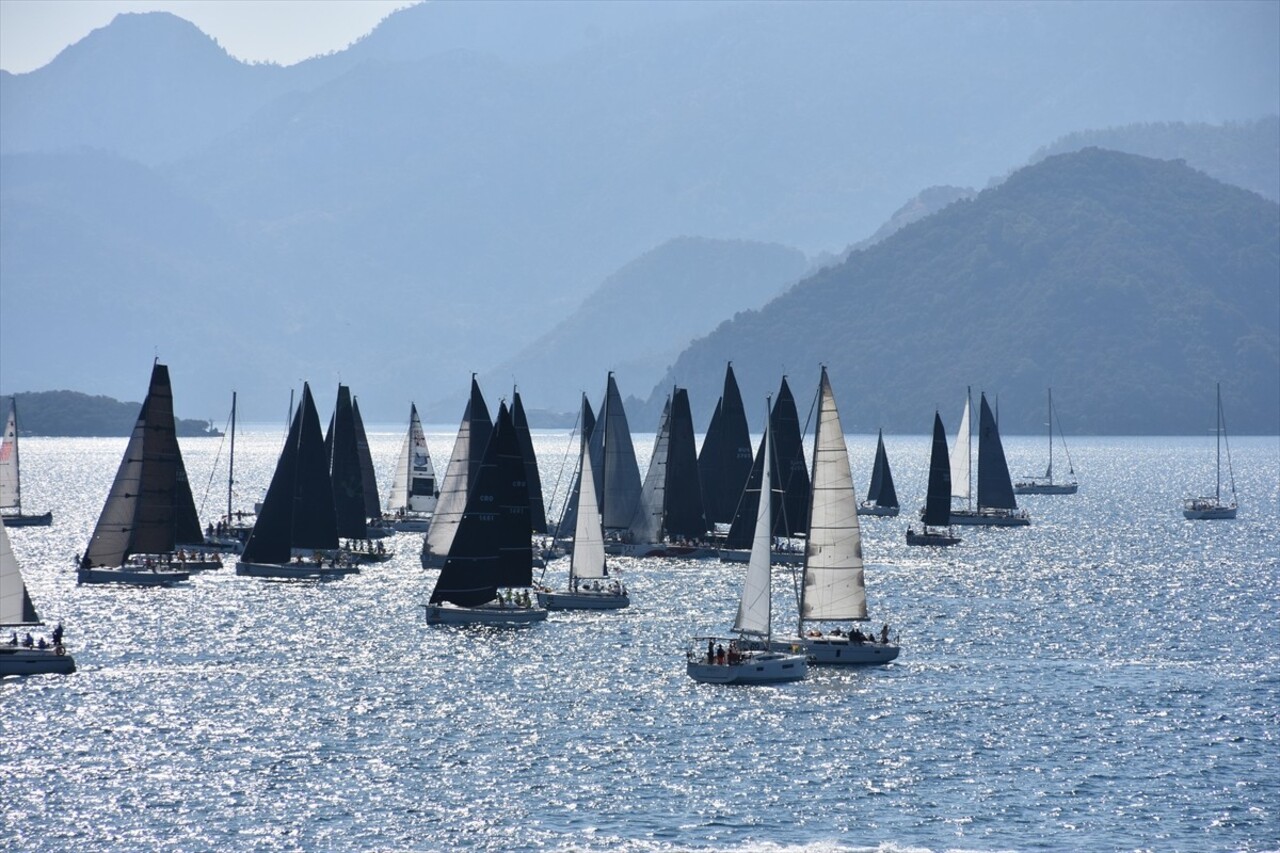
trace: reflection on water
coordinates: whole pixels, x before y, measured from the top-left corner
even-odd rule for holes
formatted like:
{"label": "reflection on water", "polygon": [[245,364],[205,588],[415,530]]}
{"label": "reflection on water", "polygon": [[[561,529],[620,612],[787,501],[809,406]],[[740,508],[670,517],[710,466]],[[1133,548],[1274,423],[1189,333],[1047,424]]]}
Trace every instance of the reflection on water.
{"label": "reflection on water", "polygon": [[[70,560],[88,541],[125,440],[31,439],[24,441],[24,505],[55,511],[55,526],[10,531],[37,603],[48,620],[64,620],[80,672],[0,683],[0,835],[6,850],[401,849],[757,849],[767,842],[781,849],[1274,849],[1280,817],[1279,763],[1280,456],[1275,438],[1232,440],[1242,516],[1235,522],[1184,522],[1180,498],[1202,489],[1211,459],[1201,439],[1074,439],[1071,449],[1082,486],[1075,497],[1024,496],[1035,522],[1026,530],[963,529],[964,544],[941,554],[905,547],[902,533],[923,496],[928,447],[925,437],[887,439],[904,513],[899,519],[863,519],[871,618],[900,632],[905,651],[895,666],[868,670],[816,669],[800,684],[749,689],[696,685],[683,674],[685,638],[730,627],[742,565],[619,560],[635,600],[630,611],[602,614],[554,614],[543,626],[509,631],[427,628],[418,610],[435,576],[418,568],[419,533],[394,537],[395,560],[334,582],[271,582],[236,577],[229,567],[168,590],[75,586]],[[217,438],[181,443],[204,519],[226,509],[226,449]],[[237,438],[238,505],[249,506],[269,480],[282,435],[259,431]],[[572,443],[563,432],[535,436],[553,515],[571,478],[557,471]],[[1042,465],[1043,438],[1012,438],[1005,442],[1014,475]],[[402,436],[389,432],[370,435],[384,490]],[[876,439],[852,436],[855,483],[865,490]],[[775,598],[777,624],[794,620],[792,581],[779,575]],[[428,437],[441,474],[454,437],[440,431]],[[653,441],[636,436],[642,469]]]}

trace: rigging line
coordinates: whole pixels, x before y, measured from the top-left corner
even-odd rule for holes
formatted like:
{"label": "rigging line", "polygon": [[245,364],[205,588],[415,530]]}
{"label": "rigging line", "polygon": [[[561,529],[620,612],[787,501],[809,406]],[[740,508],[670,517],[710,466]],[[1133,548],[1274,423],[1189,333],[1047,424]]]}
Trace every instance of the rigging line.
{"label": "rigging line", "polygon": [[227,423],[222,434],[222,438],[210,469],[209,478],[204,492],[201,499],[199,510],[199,515],[203,518],[203,510],[212,486],[213,479],[217,469],[223,447],[227,440],[227,436],[230,426],[230,414]]}

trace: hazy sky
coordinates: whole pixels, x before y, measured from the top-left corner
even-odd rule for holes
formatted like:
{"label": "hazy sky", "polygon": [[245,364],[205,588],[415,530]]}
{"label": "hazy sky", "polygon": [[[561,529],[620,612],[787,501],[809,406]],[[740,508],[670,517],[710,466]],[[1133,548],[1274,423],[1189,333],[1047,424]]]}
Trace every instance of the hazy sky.
{"label": "hazy sky", "polygon": [[392,11],[414,4],[415,0],[0,0],[0,68],[15,73],[27,72],[49,63],[63,48],[82,39],[91,31],[106,25],[121,12],[168,11],[187,20],[212,37],[233,56],[246,61],[272,61],[286,66],[318,54],[342,49],[365,34]]}

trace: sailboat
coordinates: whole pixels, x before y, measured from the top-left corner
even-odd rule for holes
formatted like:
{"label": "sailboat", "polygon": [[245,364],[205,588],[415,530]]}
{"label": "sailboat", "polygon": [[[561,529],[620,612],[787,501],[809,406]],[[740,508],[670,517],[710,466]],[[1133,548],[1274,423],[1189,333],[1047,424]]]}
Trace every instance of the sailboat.
{"label": "sailboat", "polygon": [[52,511],[37,515],[23,514],[22,509],[18,438],[16,407],[16,397],[11,397],[11,403],[0,447],[0,521],[9,526],[49,526],[52,521]]}
{"label": "sailboat", "polygon": [[[386,562],[394,555],[380,542],[375,546],[373,541],[394,533],[391,528],[381,526],[381,514],[369,447],[357,406],[347,386],[339,384],[336,404],[325,439],[325,451],[333,492],[338,538],[345,543],[350,558],[358,563]],[[371,523],[371,519],[377,521],[377,526]]]}
{"label": "sailboat", "polygon": [[611,545],[623,536],[634,520],[641,495],[641,480],[628,422],[614,374],[611,370],[608,374],[605,399],[589,442],[607,544]]}
{"label": "sailboat", "polygon": [[191,571],[222,566],[218,556],[205,556],[178,549],[178,543],[201,543],[203,535],[176,436],[171,385],[167,365],[154,363],[149,387],[114,481],[86,551],[79,561],[77,574],[79,583],[118,582],[150,586],[187,580]]}
{"label": "sailboat", "polygon": [[448,554],[465,509],[470,489],[477,474],[493,428],[486,404],[473,373],[469,401],[465,409],[428,531],[424,539],[421,560],[424,569],[442,566]]}
{"label": "sailboat", "polygon": [[304,383],[302,399],[293,416],[287,437],[254,527],[237,564],[236,575],[270,578],[292,579],[321,577],[351,573],[357,569],[338,560],[338,530],[333,492],[318,414],[308,385]]}
{"label": "sailboat", "polygon": [[739,499],[747,485],[753,462],[753,455],[748,424],[740,393],[732,367],[730,362],[727,367],[722,394],[718,402],[698,456],[698,470],[706,521],[711,529],[726,529],[732,523]]}
{"label": "sailboat", "polygon": [[361,414],[357,397],[352,397],[352,413],[356,446],[356,453],[360,468],[366,526],[366,534],[369,539],[385,538],[393,535],[397,530],[384,520],[371,450]]}
{"label": "sailboat", "polygon": [[206,527],[202,546],[203,550],[214,548],[239,554],[252,530],[255,511],[234,510],[234,494],[235,448],[237,417],[237,394],[233,390],[231,408],[227,433],[229,437],[229,455],[227,485],[227,501],[226,512],[217,522]]}
{"label": "sailboat", "polygon": [[1187,520],[1236,519],[1238,510],[1233,471],[1231,465],[1229,445],[1227,447],[1227,457],[1231,497],[1229,501],[1224,501],[1222,497],[1221,479],[1222,446],[1227,443],[1225,421],[1221,400],[1220,383],[1217,387],[1217,419],[1215,428],[1216,442],[1215,491],[1213,496],[1187,498],[1184,502],[1183,514]]}
{"label": "sailboat", "polygon": [[950,524],[990,526],[1025,526],[1031,524],[1027,511],[1018,509],[996,421],[983,392],[980,402],[980,414],[977,507],[973,509],[970,482],[971,451],[970,418],[970,398],[967,391],[965,406],[951,459],[952,497],[965,498],[967,505],[962,509],[953,507],[950,514]]}
{"label": "sailboat", "polygon": [[866,499],[858,506],[857,515],[892,517],[899,515],[900,508],[883,440],[882,429],[878,435],[877,447],[870,484]]}
{"label": "sailboat", "polygon": [[900,647],[889,642],[887,625],[882,629],[878,643],[873,635],[852,627],[846,632],[838,628],[825,633],[817,628],[806,630],[806,623],[834,621],[868,622],[861,537],[848,453],[834,396],[825,366],[821,373],[808,515],[809,527],[799,593],[799,614],[797,635],[783,639],[775,648],[801,647],[815,664],[886,664],[898,656]]}
{"label": "sailboat", "polygon": [[547,610],[532,603],[526,589],[501,596],[499,589],[531,588],[533,559],[530,531],[529,500],[523,455],[510,412],[504,401],[499,407],[497,420],[480,463],[448,553],[428,603],[423,605],[428,624],[513,626],[546,620]]}
{"label": "sailboat", "polygon": [[[565,503],[561,517],[556,527],[556,540],[564,540],[576,530],[576,519],[580,500],[582,479],[582,468],[578,465],[568,499]],[[579,438],[579,456],[585,449],[589,449],[589,443],[597,420],[585,393],[583,393],[578,424],[575,425]],[[557,550],[558,546],[553,545],[552,551]]]}
{"label": "sailboat", "polygon": [[[761,487],[750,557],[733,629],[740,639],[726,642],[713,637],[694,637],[693,646],[686,652],[686,673],[691,678],[702,683],[736,684],[759,684],[795,681],[807,677],[808,657],[790,650],[773,648],[771,620],[771,541],[773,480],[771,458],[773,453],[765,453],[761,481]],[[767,425],[763,442],[768,445],[770,431]],[[705,641],[706,651],[701,650]]]}
{"label": "sailboat", "polygon": [[[40,643],[19,641],[15,630],[7,643],[0,644],[0,676],[51,673],[67,674],[75,671],[75,664],[62,643],[62,631],[60,623],[53,633],[52,643],[41,638]],[[43,625],[29,595],[7,533],[5,521],[0,520],[0,628],[26,628]]]}
{"label": "sailboat", "polygon": [[[565,591],[541,590],[536,594],[539,604],[549,610],[596,610],[628,608],[630,601],[626,588],[620,579],[609,579],[604,543],[602,518],[594,488],[588,488],[581,492],[575,521],[574,546],[569,558],[569,589]],[[580,476],[587,484],[594,481],[590,450],[584,443],[580,449]]]}
{"label": "sailboat", "polygon": [[436,476],[416,406],[411,402],[409,426],[395,466],[392,486],[387,502],[387,513],[384,517],[395,530],[405,532],[426,532],[437,501]]}
{"label": "sailboat", "polygon": [[1074,477],[1073,468],[1059,422],[1059,435],[1062,441],[1064,451],[1067,456],[1069,481],[1054,481],[1053,450],[1053,426],[1055,415],[1052,398],[1052,389],[1048,388],[1048,405],[1049,453],[1048,464],[1044,477],[1029,477],[1014,484],[1014,494],[1047,494],[1051,495],[1074,494],[1078,491],[1078,484]]}
{"label": "sailboat", "polygon": [[935,411],[935,415],[926,500],[922,515],[923,530],[918,533],[909,527],[906,533],[906,543],[910,546],[948,546],[958,544],[961,540],[951,533],[951,474],[944,428],[939,413]]}
{"label": "sailboat", "polygon": [[512,420],[518,436],[526,468],[526,481],[530,497],[530,512],[531,532],[535,534],[544,534],[548,532],[542,486],[530,429],[520,395],[517,389],[513,389],[513,395],[511,408]]}
{"label": "sailboat", "polygon": [[692,418],[686,389],[675,388],[665,407],[649,468],[641,489],[641,499],[619,552],[632,557],[700,558],[717,556],[717,550],[705,544],[708,528],[702,505]]}

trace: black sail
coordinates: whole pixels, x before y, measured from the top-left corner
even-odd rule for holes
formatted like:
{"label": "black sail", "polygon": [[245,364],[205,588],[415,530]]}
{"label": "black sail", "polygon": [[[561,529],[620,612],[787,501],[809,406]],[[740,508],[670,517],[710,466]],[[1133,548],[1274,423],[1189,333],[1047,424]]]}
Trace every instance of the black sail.
{"label": "black sail", "polygon": [[242,559],[249,562],[282,564],[288,562],[290,557],[293,503],[293,485],[296,477],[298,440],[301,430],[302,410],[300,406],[295,413],[275,470],[252,530],[241,555]]}
{"label": "black sail", "polygon": [[899,504],[883,440],[882,429],[878,435],[877,448],[867,500],[875,502],[878,507],[898,507]]}
{"label": "black sail", "polygon": [[627,418],[613,373],[609,373],[605,401],[601,409],[598,423],[592,433],[589,446],[592,465],[605,530],[622,530],[630,526],[640,500],[641,480]]}
{"label": "black sail", "polygon": [[773,535],[790,537],[807,533],[809,520],[808,513],[810,485],[809,471],[805,461],[800,425],[793,396],[784,377],[770,416],[770,428],[774,450],[773,471],[784,493],[782,500],[774,503]]}
{"label": "black sail", "polygon": [[[709,527],[717,523],[729,523],[733,521],[738,504],[752,469],[754,457],[747,418],[731,363],[726,369],[724,388],[699,458],[699,471],[702,484],[704,509]],[[704,456],[707,460],[704,469]]]}
{"label": "black sail", "polygon": [[530,501],[530,515],[532,532],[543,534],[547,533],[547,526],[541,482],[535,452],[529,427],[519,392],[514,390],[511,410],[512,418],[520,444],[526,468],[526,481],[528,485]]}
{"label": "black sail", "polygon": [[474,483],[484,453],[491,436],[493,425],[488,409],[474,374],[471,381],[470,403],[468,408],[470,423],[468,487]]}
{"label": "black sail", "polygon": [[499,586],[529,586],[532,582],[532,553],[530,536],[529,499],[523,455],[510,413],[505,404],[500,404],[497,422],[482,459],[454,540],[431,597],[431,603],[450,602],[467,608],[493,601]]}
{"label": "black sail", "polygon": [[359,458],[364,498],[365,518],[378,518],[382,515],[381,502],[370,448],[357,400],[353,398],[352,403],[357,452]]}
{"label": "black sail", "polygon": [[363,474],[360,463],[352,399],[348,386],[339,385],[337,399],[328,437],[324,443],[329,455],[329,465],[338,537],[350,539],[365,539],[367,535]]}
{"label": "black sail", "polygon": [[698,469],[705,513],[709,522],[713,523],[721,514],[720,506],[726,496],[721,494],[718,485],[722,478],[722,417],[723,397],[717,403],[703,440],[698,456]]}
{"label": "black sail", "polygon": [[948,526],[950,522],[951,482],[949,455],[945,431],[939,414],[935,412],[925,511],[923,522],[926,526]]}
{"label": "black sail", "polygon": [[981,399],[977,499],[979,508],[986,507],[1008,509],[1016,509],[1017,505],[1006,460],[996,422],[983,393]]}
{"label": "black sail", "polygon": [[673,394],[670,421],[670,433],[666,471],[664,531],[671,539],[702,539],[708,529],[702,503],[693,423],[687,390],[678,387]]}
{"label": "black sail", "polygon": [[[557,532],[560,537],[571,537],[576,529],[576,523],[581,484],[581,469],[575,471],[573,485],[560,522]],[[580,419],[581,428],[578,454],[580,458],[583,449],[588,447],[596,420],[588,399],[584,393],[582,397],[582,403]]]}

